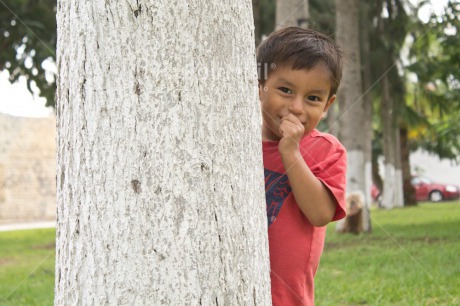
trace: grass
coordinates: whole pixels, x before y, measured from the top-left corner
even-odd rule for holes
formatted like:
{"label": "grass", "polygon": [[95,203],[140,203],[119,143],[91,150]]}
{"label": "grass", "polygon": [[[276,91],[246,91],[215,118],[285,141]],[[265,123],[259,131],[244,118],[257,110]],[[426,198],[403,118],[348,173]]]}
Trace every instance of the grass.
{"label": "grass", "polygon": [[375,210],[371,211],[373,234],[352,235],[335,233],[333,224],[329,225],[325,246],[315,283],[316,305],[460,305],[460,263],[458,259],[460,250],[460,202],[447,202],[436,204],[422,204],[416,207],[388,210]]}
{"label": "grass", "polygon": [[5,232],[0,232],[0,305],[53,305],[54,293],[54,281],[55,239],[55,229],[41,229],[37,230],[28,230]]}
{"label": "grass", "polygon": [[[372,234],[351,235],[334,233],[334,224],[329,225],[325,247],[316,278],[316,302],[317,306],[330,305],[460,305],[460,202],[455,202],[435,204],[422,204],[417,207],[400,209],[372,211]],[[54,294],[54,249],[55,229],[42,229],[7,232],[0,232],[0,305],[52,305]]]}

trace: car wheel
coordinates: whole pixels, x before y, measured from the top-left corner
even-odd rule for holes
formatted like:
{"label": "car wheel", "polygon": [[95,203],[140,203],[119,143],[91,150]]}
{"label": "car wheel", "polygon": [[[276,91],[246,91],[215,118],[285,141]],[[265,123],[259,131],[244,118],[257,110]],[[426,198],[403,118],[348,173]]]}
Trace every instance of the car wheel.
{"label": "car wheel", "polygon": [[429,200],[432,202],[438,202],[442,201],[443,197],[442,193],[440,191],[436,190],[432,191],[429,195]]}

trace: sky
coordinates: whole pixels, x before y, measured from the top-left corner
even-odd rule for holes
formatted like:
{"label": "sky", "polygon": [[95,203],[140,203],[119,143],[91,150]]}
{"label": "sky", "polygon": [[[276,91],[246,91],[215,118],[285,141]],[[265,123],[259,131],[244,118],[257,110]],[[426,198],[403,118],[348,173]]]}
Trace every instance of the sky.
{"label": "sky", "polygon": [[15,116],[28,117],[46,117],[52,115],[53,110],[45,107],[46,99],[33,96],[27,89],[26,81],[25,77],[21,77],[18,82],[11,84],[8,80],[9,75],[7,71],[0,72],[0,112]]}
{"label": "sky", "polygon": [[[0,73],[0,112],[16,116],[35,117],[43,117],[52,116],[53,110],[44,106],[46,101],[42,98],[39,98],[37,94],[33,95],[27,90],[25,77],[20,78],[18,83],[10,84],[8,80],[8,72],[4,71]],[[443,10],[448,0],[431,0],[433,6],[427,5],[420,11],[419,18],[422,20],[426,20],[432,11],[439,13]],[[409,0],[413,3],[418,3],[420,0]]]}

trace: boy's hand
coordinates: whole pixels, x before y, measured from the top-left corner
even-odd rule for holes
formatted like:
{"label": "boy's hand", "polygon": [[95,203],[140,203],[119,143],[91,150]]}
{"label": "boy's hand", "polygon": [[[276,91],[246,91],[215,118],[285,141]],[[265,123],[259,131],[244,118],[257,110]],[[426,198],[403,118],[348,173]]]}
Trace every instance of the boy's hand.
{"label": "boy's hand", "polygon": [[299,151],[299,144],[304,134],[305,130],[304,126],[300,120],[296,116],[292,114],[288,114],[281,119],[281,123],[279,128],[281,133],[282,137],[279,143],[278,149],[281,155],[287,154],[294,153]]}

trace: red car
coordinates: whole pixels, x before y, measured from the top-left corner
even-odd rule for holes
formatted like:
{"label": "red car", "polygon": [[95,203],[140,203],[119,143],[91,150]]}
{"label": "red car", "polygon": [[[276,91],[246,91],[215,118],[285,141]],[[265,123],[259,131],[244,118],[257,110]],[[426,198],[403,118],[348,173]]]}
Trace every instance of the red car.
{"label": "red car", "polygon": [[371,196],[374,202],[380,203],[381,199],[381,196],[380,191],[376,185],[374,184],[372,184],[371,189]]}
{"label": "red car", "polygon": [[437,202],[445,200],[460,200],[460,191],[459,187],[450,184],[446,184],[436,183],[426,177],[420,176],[414,176],[411,181],[411,182],[415,189],[417,201],[428,201]]}
{"label": "red car", "polygon": [[[417,201],[424,201],[439,202],[445,200],[460,200],[460,188],[451,184],[447,184],[435,183],[427,177],[421,176],[413,176],[411,182],[415,189],[415,196]],[[381,195],[379,190],[373,183],[372,185],[371,193],[373,200],[380,203],[381,199]]]}

